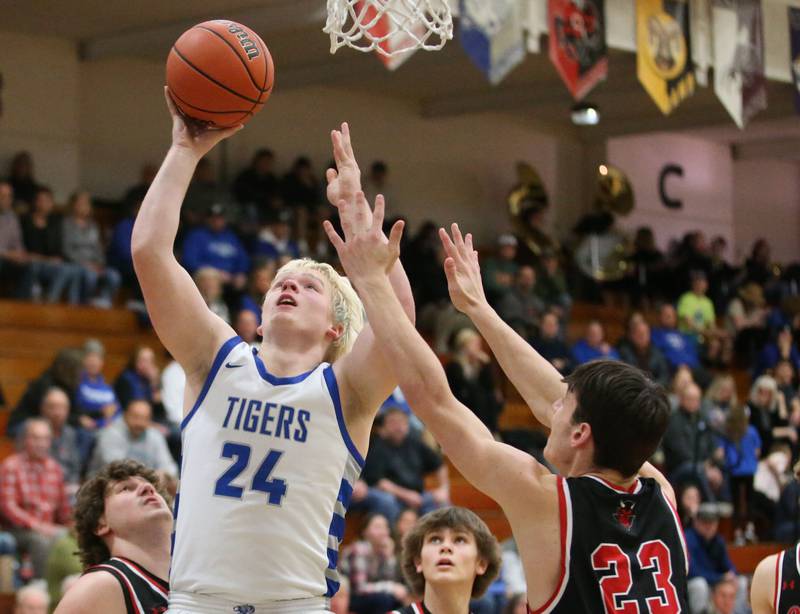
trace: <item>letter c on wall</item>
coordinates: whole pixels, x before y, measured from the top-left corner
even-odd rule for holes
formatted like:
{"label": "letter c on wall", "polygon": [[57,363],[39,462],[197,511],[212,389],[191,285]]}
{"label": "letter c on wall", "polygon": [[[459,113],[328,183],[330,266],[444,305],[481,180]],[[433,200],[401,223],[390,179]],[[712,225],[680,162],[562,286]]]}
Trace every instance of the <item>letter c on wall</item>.
{"label": "letter c on wall", "polygon": [[682,209],[682,201],[678,199],[674,199],[669,196],[666,191],[666,182],[669,176],[674,175],[681,177],[685,174],[681,166],[674,164],[668,164],[663,167],[659,176],[659,193],[661,200],[665,207],[672,209]]}

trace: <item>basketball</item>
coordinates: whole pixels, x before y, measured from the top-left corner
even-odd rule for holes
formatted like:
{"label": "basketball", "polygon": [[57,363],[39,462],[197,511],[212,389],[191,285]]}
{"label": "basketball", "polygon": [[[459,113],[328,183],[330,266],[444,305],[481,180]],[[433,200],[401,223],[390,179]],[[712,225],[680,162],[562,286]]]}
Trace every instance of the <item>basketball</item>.
{"label": "basketball", "polygon": [[229,127],[246,123],[263,108],[272,91],[274,79],[274,68],[270,53],[263,41],[255,32],[245,26],[229,20],[211,20],[196,25],[182,34],[171,48],[166,64],[166,78],[171,96],[180,111],[189,117],[220,127]]}

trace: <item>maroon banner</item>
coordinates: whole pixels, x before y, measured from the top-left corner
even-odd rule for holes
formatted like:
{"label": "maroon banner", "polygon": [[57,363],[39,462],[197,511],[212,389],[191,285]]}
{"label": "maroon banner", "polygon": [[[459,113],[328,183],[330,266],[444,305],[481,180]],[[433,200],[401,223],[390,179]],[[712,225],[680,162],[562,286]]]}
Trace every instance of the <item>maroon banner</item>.
{"label": "maroon banner", "polygon": [[605,33],[604,0],[548,0],[549,52],[549,56],[570,92],[576,100],[580,100],[599,82],[607,77],[608,63]]}

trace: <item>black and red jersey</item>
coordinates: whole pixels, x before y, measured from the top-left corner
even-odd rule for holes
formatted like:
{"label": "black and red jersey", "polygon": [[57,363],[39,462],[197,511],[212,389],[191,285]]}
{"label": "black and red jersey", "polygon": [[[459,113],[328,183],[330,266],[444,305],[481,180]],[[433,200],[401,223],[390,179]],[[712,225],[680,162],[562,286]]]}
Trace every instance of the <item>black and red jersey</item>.
{"label": "black and red jersey", "polygon": [[679,517],[656,481],[650,478],[639,478],[630,488],[624,489],[595,476],[589,475],[575,478],[558,478],[558,489],[561,529],[561,571],[559,584],[550,599],[536,610],[530,609],[531,614],[639,614],[652,613],[667,614],[688,613],[687,587],[688,556]]}
{"label": "black and red jersey", "polygon": [[113,557],[89,568],[84,573],[106,572],[115,577],[122,589],[128,614],[162,614],[168,610],[169,585],[166,581],[156,576],[133,561],[122,557]]}
{"label": "black and red jersey", "polygon": [[798,544],[782,552],[778,555],[776,567],[776,576],[774,596],[776,614],[800,614],[800,542]]}

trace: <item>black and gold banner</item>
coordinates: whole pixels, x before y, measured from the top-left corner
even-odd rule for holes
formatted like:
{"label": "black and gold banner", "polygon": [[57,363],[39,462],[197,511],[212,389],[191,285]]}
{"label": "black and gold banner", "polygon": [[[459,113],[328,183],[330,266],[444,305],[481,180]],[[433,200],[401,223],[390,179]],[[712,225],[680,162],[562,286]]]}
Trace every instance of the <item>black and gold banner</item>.
{"label": "black and gold banner", "polygon": [[693,94],[695,87],[695,79],[690,49],[689,4],[687,0],[637,0],[637,75],[639,80],[664,114],[669,114],[685,99]]}

